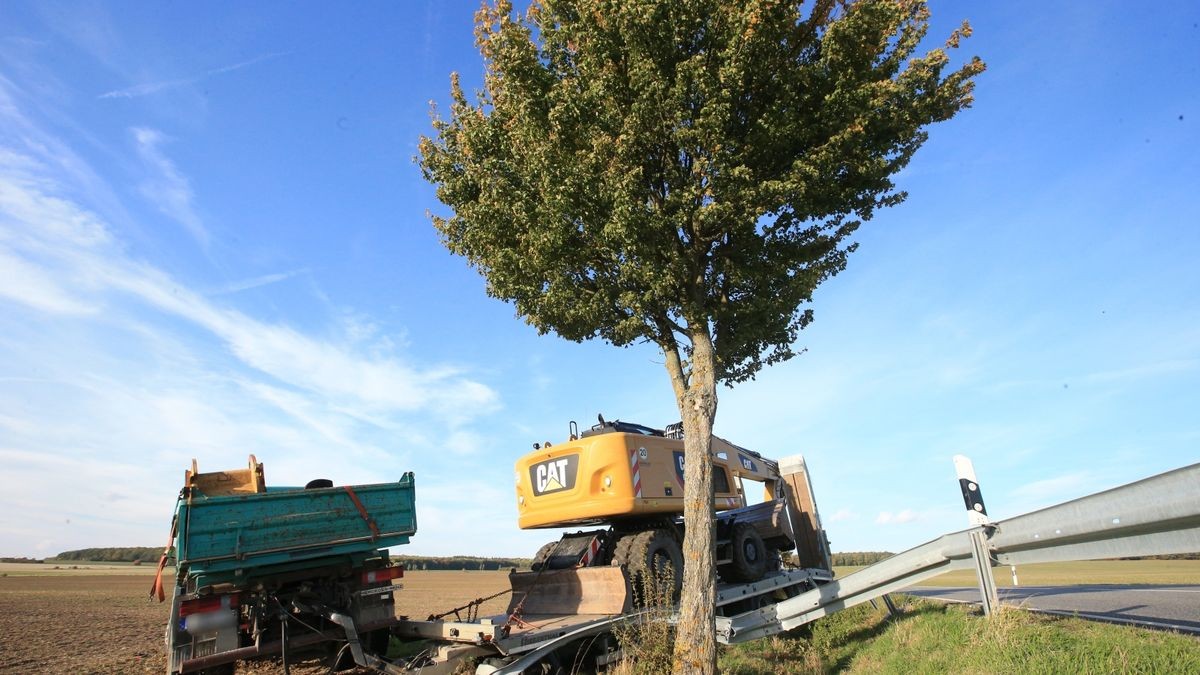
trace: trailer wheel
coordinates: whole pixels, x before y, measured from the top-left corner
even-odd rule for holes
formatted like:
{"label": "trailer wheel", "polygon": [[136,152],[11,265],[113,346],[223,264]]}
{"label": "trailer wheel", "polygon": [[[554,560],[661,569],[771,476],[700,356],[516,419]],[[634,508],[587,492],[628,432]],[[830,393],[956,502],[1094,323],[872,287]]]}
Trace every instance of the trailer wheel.
{"label": "trailer wheel", "polygon": [[679,542],[665,530],[648,530],[635,535],[629,545],[627,556],[629,573],[634,586],[635,597],[640,596],[643,605],[674,604],[678,602],[682,586],[683,560]]}
{"label": "trailer wheel", "polygon": [[764,542],[755,528],[750,523],[735,523],[731,531],[732,562],[726,567],[732,580],[751,582],[762,578],[767,569],[768,560]]}

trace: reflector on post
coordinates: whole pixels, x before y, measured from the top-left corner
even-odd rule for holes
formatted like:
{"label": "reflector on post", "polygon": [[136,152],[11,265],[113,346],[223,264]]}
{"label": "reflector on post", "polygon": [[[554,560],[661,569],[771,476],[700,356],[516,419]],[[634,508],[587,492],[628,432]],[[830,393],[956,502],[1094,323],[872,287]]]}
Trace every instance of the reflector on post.
{"label": "reflector on post", "polygon": [[977,578],[980,590],[982,607],[985,615],[991,617],[1000,605],[992,569],[993,562],[988,540],[995,528],[988,526],[990,522],[971,460],[962,454],[953,456],[953,459],[969,521],[975,529],[970,532],[973,558],[975,562]]}
{"label": "reflector on post", "polygon": [[983,499],[982,495],[971,460],[965,456],[960,454],[953,457],[954,464],[959,481],[965,506],[967,510],[970,524],[974,526],[981,526],[990,522]]}

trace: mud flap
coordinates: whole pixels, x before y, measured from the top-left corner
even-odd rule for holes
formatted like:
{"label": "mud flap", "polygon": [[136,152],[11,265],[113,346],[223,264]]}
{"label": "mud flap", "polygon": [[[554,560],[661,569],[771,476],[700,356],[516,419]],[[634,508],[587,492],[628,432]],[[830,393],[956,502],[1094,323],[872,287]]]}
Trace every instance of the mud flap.
{"label": "mud flap", "polygon": [[515,573],[509,575],[512,592],[508,613],[512,614],[519,606],[523,615],[574,614],[621,614],[631,610],[631,599],[630,584],[626,575],[619,566],[596,566],[573,569]]}

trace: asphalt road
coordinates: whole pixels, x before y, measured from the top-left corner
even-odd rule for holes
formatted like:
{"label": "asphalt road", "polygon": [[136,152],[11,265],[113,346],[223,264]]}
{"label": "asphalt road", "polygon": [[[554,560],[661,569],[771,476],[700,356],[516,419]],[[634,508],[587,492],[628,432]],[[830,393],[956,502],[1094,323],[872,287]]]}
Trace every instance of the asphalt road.
{"label": "asphalt road", "polygon": [[[1080,585],[1076,586],[1026,586],[998,588],[1001,604],[1020,606],[1034,611],[1170,630],[1200,634],[1200,585]],[[969,587],[950,588],[914,587],[901,592],[911,595],[954,602],[978,603],[980,599],[979,588]]]}

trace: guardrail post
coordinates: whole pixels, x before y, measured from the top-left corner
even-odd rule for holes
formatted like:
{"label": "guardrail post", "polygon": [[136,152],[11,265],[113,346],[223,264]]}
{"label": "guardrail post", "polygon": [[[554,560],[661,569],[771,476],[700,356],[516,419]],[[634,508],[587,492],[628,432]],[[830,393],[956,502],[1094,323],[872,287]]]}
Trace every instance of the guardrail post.
{"label": "guardrail post", "polygon": [[963,455],[955,455],[953,459],[969,521],[976,529],[970,533],[973,557],[981,596],[981,602],[985,616],[991,617],[1000,606],[995,580],[992,571],[992,559],[987,539],[993,529],[988,518],[981,491],[971,460]]}
{"label": "guardrail post", "polygon": [[[879,598],[883,603],[888,613],[889,618],[895,617],[899,615],[899,610],[895,605],[889,594],[882,594]],[[870,603],[873,609],[879,609],[875,599],[870,599]]]}

